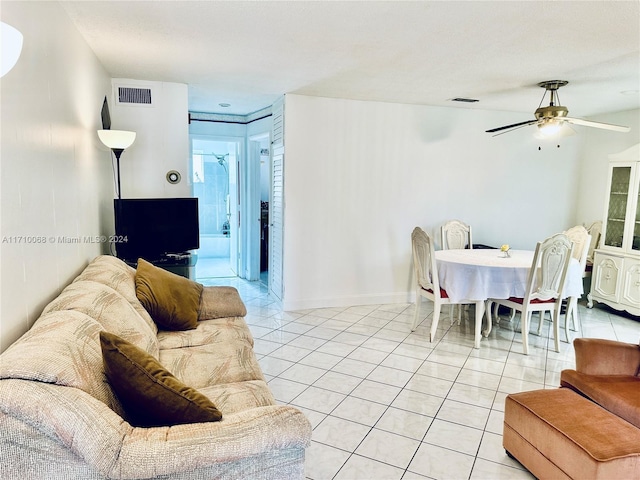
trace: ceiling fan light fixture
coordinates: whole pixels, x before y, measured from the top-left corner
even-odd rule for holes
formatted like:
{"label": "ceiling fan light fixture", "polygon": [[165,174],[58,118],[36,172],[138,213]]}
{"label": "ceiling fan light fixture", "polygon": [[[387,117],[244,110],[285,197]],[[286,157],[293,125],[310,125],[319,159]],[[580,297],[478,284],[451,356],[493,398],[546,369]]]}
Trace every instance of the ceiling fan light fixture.
{"label": "ceiling fan light fixture", "polygon": [[[540,105],[534,113],[535,119],[486,130],[486,133],[495,133],[494,136],[501,135],[529,125],[537,125],[539,135],[545,137],[549,137],[566,131],[570,124],[578,125],[620,132],[629,132],[631,127],[603,123],[577,118],[568,117],[568,109],[560,104],[559,98],[557,92],[559,88],[568,84],[568,81],[560,80],[551,80],[538,83],[538,86],[545,89]],[[549,106],[541,106],[548,92],[550,96]],[[564,124],[567,128],[563,129]]]}
{"label": "ceiling fan light fixture", "polygon": [[538,124],[538,128],[541,134],[545,137],[550,137],[555,135],[559,132],[562,127],[563,122],[555,119],[547,119]]}

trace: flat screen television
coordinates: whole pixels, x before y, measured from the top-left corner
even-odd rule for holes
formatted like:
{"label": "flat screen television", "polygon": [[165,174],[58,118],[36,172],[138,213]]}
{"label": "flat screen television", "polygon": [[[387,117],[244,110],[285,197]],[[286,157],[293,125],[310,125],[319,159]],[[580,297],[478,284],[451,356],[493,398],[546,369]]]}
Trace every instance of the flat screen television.
{"label": "flat screen television", "polygon": [[160,260],[171,254],[182,254],[199,247],[198,198],[147,198],[145,199],[114,199],[115,226],[116,236],[116,253],[119,258],[129,261],[134,262],[139,258],[143,258],[149,261]]}

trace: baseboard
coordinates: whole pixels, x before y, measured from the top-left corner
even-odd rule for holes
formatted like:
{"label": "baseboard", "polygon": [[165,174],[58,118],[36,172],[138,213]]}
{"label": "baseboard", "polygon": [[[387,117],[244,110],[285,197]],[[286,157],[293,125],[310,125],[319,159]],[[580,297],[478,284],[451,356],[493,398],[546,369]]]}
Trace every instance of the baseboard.
{"label": "baseboard", "polygon": [[415,292],[398,292],[396,293],[355,295],[349,296],[301,299],[297,300],[284,300],[282,304],[284,311],[291,311],[317,308],[346,307],[360,305],[399,304],[405,304],[408,306],[414,302]]}

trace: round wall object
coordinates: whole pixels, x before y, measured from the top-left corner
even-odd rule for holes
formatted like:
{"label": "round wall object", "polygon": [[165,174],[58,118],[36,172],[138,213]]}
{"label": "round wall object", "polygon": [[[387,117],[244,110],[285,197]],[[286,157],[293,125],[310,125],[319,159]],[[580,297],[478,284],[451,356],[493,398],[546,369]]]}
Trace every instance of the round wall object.
{"label": "round wall object", "polygon": [[174,170],[169,170],[171,171],[167,172],[166,177],[167,181],[171,184],[175,184],[179,183],[181,179],[181,175],[178,171]]}

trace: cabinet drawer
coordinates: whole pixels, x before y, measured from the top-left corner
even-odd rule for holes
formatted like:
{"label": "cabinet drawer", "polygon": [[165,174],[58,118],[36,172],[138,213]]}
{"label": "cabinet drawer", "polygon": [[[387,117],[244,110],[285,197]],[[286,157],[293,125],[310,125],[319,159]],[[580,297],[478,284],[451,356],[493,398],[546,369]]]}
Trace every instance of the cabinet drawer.
{"label": "cabinet drawer", "polygon": [[624,261],[624,266],[622,280],[622,284],[620,300],[621,303],[628,305],[637,309],[640,308],[640,259],[626,258]]}
{"label": "cabinet drawer", "polygon": [[596,251],[595,253],[592,282],[592,295],[596,298],[617,302],[620,296],[620,285],[623,277],[624,259],[620,257],[606,254]]}

